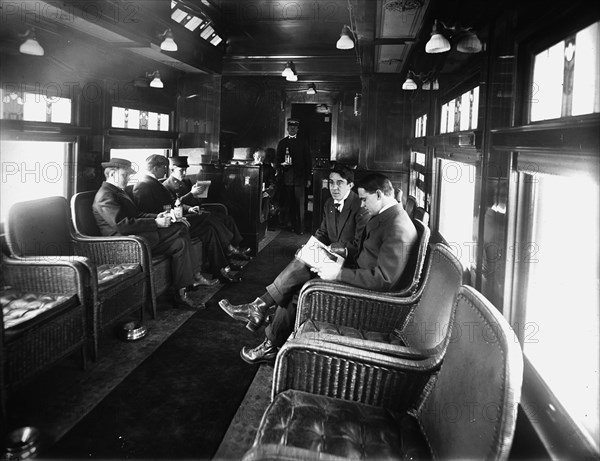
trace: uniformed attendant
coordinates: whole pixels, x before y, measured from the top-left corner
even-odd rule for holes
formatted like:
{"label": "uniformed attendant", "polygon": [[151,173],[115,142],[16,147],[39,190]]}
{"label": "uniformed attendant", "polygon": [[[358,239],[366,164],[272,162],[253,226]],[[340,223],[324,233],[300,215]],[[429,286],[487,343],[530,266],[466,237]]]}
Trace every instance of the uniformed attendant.
{"label": "uniformed attendant", "polygon": [[311,182],[312,160],[308,141],[298,136],[299,121],[295,119],[288,119],[287,124],[288,136],[279,141],[277,148],[277,165],[282,171],[283,192],[285,208],[289,214],[289,218],[292,227],[299,235],[304,232],[305,195],[306,188],[311,187]]}

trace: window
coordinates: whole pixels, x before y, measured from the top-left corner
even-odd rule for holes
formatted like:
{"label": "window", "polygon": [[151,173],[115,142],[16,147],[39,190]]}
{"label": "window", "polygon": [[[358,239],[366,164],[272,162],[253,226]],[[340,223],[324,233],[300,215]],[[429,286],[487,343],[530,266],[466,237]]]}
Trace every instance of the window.
{"label": "window", "polygon": [[52,196],[63,196],[67,198],[69,178],[71,174],[69,170],[69,153],[71,149],[71,144],[67,142],[4,141],[0,142],[0,148],[2,152],[2,176],[0,205],[0,221],[5,222],[10,208],[14,203]]}
{"label": "window", "polygon": [[479,87],[477,86],[458,97],[442,105],[441,112],[440,134],[462,131],[473,130],[477,128],[477,124],[479,100]]}
{"label": "window", "polygon": [[476,178],[476,167],[470,164],[442,159],[439,159],[439,170],[439,221],[438,230],[466,269],[475,264],[475,249],[473,235],[473,220]]}
{"label": "window", "polygon": [[112,127],[117,128],[122,128],[142,130],[169,131],[169,115],[167,114],[114,106],[112,107]]}
{"label": "window", "polygon": [[425,197],[425,176],[426,168],[425,166],[426,158],[425,154],[414,151],[411,154],[412,159],[411,164],[409,194],[416,198],[416,205],[421,207],[426,208]]}
{"label": "window", "polygon": [[427,114],[425,114],[420,117],[417,118],[415,122],[415,137],[421,137],[426,136],[427,122]]}
{"label": "window", "polygon": [[1,113],[3,119],[16,120],[32,121],[36,122],[71,123],[71,99],[24,91],[9,91],[0,89]]}
{"label": "window", "polygon": [[[599,191],[598,180],[585,173],[573,176],[522,172],[520,174],[520,188],[529,199],[522,203],[517,224],[521,241],[515,243],[515,263],[519,269],[519,280],[526,282],[515,291],[515,307],[520,316],[515,331],[521,331],[524,354],[554,396],[564,408],[579,429],[598,450],[599,426],[599,362],[600,358],[599,295]],[[573,357],[571,347],[575,348],[581,356]],[[547,412],[558,411],[553,405],[548,405]]]}
{"label": "window", "polygon": [[598,52],[600,48],[600,22],[596,22],[537,54],[534,59],[532,81],[530,87],[529,104],[531,122],[600,112],[600,87],[599,74],[600,58]]}

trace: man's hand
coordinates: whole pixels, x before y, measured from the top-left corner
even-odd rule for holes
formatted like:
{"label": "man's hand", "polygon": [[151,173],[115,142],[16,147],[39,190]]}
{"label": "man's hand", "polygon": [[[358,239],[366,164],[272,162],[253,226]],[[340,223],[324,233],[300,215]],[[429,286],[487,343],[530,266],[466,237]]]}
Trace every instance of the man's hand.
{"label": "man's hand", "polygon": [[194,207],[190,207],[188,210],[189,213],[198,214],[200,214],[200,207],[198,206],[192,206]]}
{"label": "man's hand", "polygon": [[335,242],[330,245],[330,251],[344,258],[346,258],[348,254],[347,248],[342,244],[338,242]]}
{"label": "man's hand", "polygon": [[171,217],[169,213],[161,212],[163,213],[158,214],[154,221],[157,223],[158,228],[165,228],[170,226],[171,224]]}
{"label": "man's hand", "polygon": [[198,185],[197,183],[192,186],[191,192],[192,194],[195,198],[202,198],[202,196],[205,192],[209,186],[207,185]]}
{"label": "man's hand", "polygon": [[339,275],[341,271],[341,267],[336,264],[323,264],[321,268],[316,272],[321,279],[329,281],[335,281]]}

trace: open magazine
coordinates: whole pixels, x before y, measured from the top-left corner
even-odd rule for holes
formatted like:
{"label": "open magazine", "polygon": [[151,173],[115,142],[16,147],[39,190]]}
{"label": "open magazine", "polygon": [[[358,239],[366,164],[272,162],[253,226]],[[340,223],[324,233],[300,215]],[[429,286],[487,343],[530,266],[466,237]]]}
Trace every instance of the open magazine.
{"label": "open magazine", "polygon": [[295,256],[299,261],[301,261],[311,268],[319,271],[325,264],[336,264],[341,268],[345,260],[344,258],[330,251],[329,248],[313,236],[312,236],[305,245],[298,250]]}
{"label": "open magazine", "polygon": [[211,184],[211,180],[197,180],[196,185],[197,185],[202,188],[202,192],[195,198],[206,198],[208,197],[208,193],[209,187]]}

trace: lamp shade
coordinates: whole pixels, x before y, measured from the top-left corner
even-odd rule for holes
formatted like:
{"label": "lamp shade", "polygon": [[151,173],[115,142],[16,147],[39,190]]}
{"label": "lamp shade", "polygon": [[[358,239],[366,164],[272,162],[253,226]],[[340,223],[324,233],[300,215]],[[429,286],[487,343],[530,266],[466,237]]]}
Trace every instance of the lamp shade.
{"label": "lamp shade", "polygon": [[294,73],[291,66],[291,62],[287,62],[286,66],[282,72],[282,76],[287,78],[289,76],[293,75]]}
{"label": "lamp shade", "polygon": [[471,31],[466,31],[463,35],[458,42],[456,47],[457,51],[464,53],[477,53],[482,50],[482,46],[481,42],[475,33]]}
{"label": "lamp shade", "polygon": [[450,50],[451,48],[450,42],[442,34],[438,33],[433,33],[430,38],[426,45],[425,49],[426,53],[440,53],[445,52]]}
{"label": "lamp shade", "polygon": [[178,47],[175,41],[172,33],[170,29],[168,29],[164,34],[164,39],[161,44],[160,48],[165,51],[169,51],[173,52],[178,50]]}
{"label": "lamp shade", "polygon": [[165,86],[160,78],[160,75],[158,71],[156,71],[150,76],[154,78],[150,82],[149,86],[153,88],[162,88]]}
{"label": "lamp shade", "polygon": [[292,73],[291,75],[286,76],[286,81],[291,81],[293,82],[298,81],[298,77],[297,74]]}
{"label": "lamp shade", "polygon": [[403,84],[402,87],[403,90],[415,90],[418,88],[416,83],[412,78],[408,77],[407,78]]}
{"label": "lamp shade", "polygon": [[25,54],[36,56],[44,56],[44,50],[41,45],[37,42],[34,31],[30,29],[27,33],[27,37],[25,41],[20,45],[19,50],[20,53]]}
{"label": "lamp shade", "polygon": [[314,84],[311,84],[307,89],[306,94],[309,95],[315,95],[317,93],[316,88]]}
{"label": "lamp shade", "polygon": [[339,49],[350,49],[354,48],[354,42],[350,36],[349,31],[347,26],[344,26],[341,33],[340,37],[338,40],[336,44],[336,48]]}

